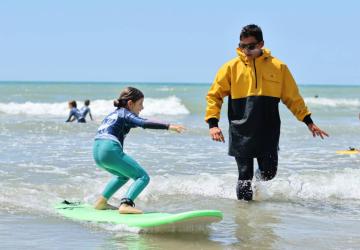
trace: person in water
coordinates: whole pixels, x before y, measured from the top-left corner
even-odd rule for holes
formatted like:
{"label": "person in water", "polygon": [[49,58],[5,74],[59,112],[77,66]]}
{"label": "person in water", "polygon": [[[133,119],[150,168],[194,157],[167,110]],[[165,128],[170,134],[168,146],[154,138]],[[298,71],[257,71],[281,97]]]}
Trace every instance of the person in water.
{"label": "person in water", "polygon": [[77,104],[75,100],[73,100],[68,102],[68,106],[70,110],[68,118],[65,122],[72,122],[76,120],[80,123],[84,123],[86,122],[84,117],[82,113],[77,107]]}
{"label": "person in water", "polygon": [[236,191],[238,200],[252,200],[253,194],[251,183],[254,174],[253,159],[257,158],[259,169],[256,174],[259,179],[264,181],[273,179],[277,172],[280,129],[280,119],[278,107],[280,99],[299,121],[304,122],[314,137],[318,135],[322,138],[329,135],[315,125],[311,118],[311,113],[306,106],[295,82],[286,64],[271,55],[269,50],[263,48],[264,44],[262,32],[259,26],[252,24],[243,27],[240,36],[240,42],[237,51],[238,56],[223,65],[218,72],[212,85],[207,95],[206,121],[209,125],[210,136],[215,141],[224,142],[225,140],[221,130],[218,125],[223,99],[228,95],[229,143],[229,155],[235,157],[239,173]]}
{"label": "person in water", "polygon": [[84,102],[84,106],[80,109],[80,113],[81,112],[83,117],[84,117],[85,120],[88,113],[90,118],[93,122],[93,119],[90,108],[89,109],[90,101],[91,100],[85,100]]}
{"label": "person in water", "polygon": [[123,152],[125,136],[128,134],[131,128],[140,127],[147,129],[162,129],[174,131],[179,133],[183,131],[184,127],[180,125],[174,125],[166,123],[157,122],[142,118],[138,116],[143,108],[144,94],[139,90],[132,87],[127,87],[121,93],[119,98],[114,101],[115,110],[105,117],[97,131],[93,147],[93,155],[96,165],[114,175],[113,179],[109,182],[103,191],[101,196],[94,205],[95,209],[116,209],[107,202],[118,189],[122,187],[129,179],[133,179],[134,181],[121,201],[118,209],[120,213],[126,213],[136,214],[143,212],[135,207],[134,201],[142,191],[146,187],[150,180],[149,176],[143,168],[131,157]]}

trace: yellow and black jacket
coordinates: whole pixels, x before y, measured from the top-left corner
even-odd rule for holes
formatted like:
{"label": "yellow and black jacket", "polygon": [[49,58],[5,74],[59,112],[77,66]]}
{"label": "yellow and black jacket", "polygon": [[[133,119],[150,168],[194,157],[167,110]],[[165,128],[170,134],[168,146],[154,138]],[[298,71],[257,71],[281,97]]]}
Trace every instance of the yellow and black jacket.
{"label": "yellow and black jacket", "polygon": [[224,97],[228,96],[229,140],[229,154],[233,156],[248,157],[257,157],[269,153],[278,151],[280,131],[280,119],[278,105],[280,100],[290,109],[297,119],[306,123],[311,123],[310,113],[304,102],[300,94],[296,84],[289,70],[285,64],[271,55],[269,50],[264,49],[261,56],[251,61],[250,62],[240,49],[237,49],[238,56],[223,65],[218,72],[214,81],[207,95],[207,106],[205,119],[209,124],[210,127],[216,127],[220,117],[220,112]]}

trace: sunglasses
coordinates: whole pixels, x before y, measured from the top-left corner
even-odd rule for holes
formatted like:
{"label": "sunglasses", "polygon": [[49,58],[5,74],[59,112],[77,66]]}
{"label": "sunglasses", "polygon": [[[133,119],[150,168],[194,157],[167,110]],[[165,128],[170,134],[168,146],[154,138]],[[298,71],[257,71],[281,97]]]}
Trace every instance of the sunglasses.
{"label": "sunglasses", "polygon": [[250,50],[254,50],[258,44],[259,43],[255,43],[245,44],[239,43],[239,48],[242,49]]}

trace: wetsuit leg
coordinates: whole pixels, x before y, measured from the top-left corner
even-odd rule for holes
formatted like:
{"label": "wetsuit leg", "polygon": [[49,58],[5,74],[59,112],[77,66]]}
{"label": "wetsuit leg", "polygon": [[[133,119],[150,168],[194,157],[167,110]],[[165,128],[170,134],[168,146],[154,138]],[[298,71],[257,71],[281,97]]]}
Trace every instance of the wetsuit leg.
{"label": "wetsuit leg", "polygon": [[115,146],[109,143],[108,142],[107,144],[105,140],[97,140],[94,142],[93,151],[93,156],[95,161],[98,166],[115,175],[108,184],[107,184],[102,193],[103,197],[104,197],[108,200],[111,198],[114,193],[126,183],[129,179],[129,178],[125,176],[114,170],[112,170],[108,163],[108,158],[109,160],[112,156],[110,155],[117,152],[111,152],[112,149],[116,150],[116,147],[112,147]]}
{"label": "wetsuit leg", "polygon": [[258,164],[259,165],[260,179],[261,180],[265,181],[273,179],[276,176],[278,163],[278,152],[273,152],[275,153],[270,153],[264,156],[260,157],[257,158]]}
{"label": "wetsuit leg", "polygon": [[134,180],[133,184],[131,185],[126,194],[125,197],[134,201],[137,197],[148,184],[150,180],[149,176],[143,168],[133,159],[129,156],[125,154],[123,158],[125,163],[127,164],[126,175]]}
{"label": "wetsuit leg", "polygon": [[115,175],[106,186],[104,189],[102,193],[102,196],[109,200],[113,195],[117,191],[129,180],[129,178],[120,174],[119,173],[108,168],[104,167],[104,169],[111,173]]}
{"label": "wetsuit leg", "polygon": [[239,175],[236,189],[237,197],[240,200],[248,200],[246,201],[252,200],[253,193],[251,185],[251,181],[253,177],[254,172],[253,163],[253,158],[252,158],[235,157],[237,163]]}
{"label": "wetsuit leg", "polygon": [[148,175],[142,167],[134,160],[123,152],[121,146],[116,142],[109,140],[96,140],[94,144],[94,158],[96,162],[99,167],[103,168],[109,172],[116,175],[116,177],[110,181],[104,190],[103,196],[108,199],[123,185],[124,185],[129,178],[134,179],[134,183],[130,187],[126,194],[126,198],[134,200],[148,184],[150,179]]}

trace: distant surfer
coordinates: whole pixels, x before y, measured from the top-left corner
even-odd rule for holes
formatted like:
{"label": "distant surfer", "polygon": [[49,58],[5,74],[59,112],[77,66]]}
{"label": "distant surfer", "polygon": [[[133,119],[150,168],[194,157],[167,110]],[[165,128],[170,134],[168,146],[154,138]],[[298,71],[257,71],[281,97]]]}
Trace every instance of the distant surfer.
{"label": "distant surfer", "polygon": [[279,60],[271,55],[269,50],[263,48],[264,42],[261,29],[256,25],[252,24],[243,27],[240,36],[240,42],[237,51],[238,56],[225,64],[220,68],[207,95],[206,121],[209,125],[210,135],[213,140],[221,142],[226,141],[218,125],[221,108],[224,98],[228,95],[229,143],[229,155],[234,156],[237,163],[239,173],[236,191],[238,200],[252,200],[253,194],[251,183],[254,173],[253,158],[257,158],[259,169],[257,176],[264,181],[273,179],[277,173],[280,130],[280,119],[278,105],[280,100],[286,105],[298,120],[304,122],[314,137],[318,136],[322,138],[329,135],[313,123],[310,113],[287,66]]}
{"label": "distant surfer", "polygon": [[136,208],[134,201],[137,197],[147,185],[150,179],[145,170],[131,157],[124,153],[123,149],[125,136],[129,133],[131,128],[139,127],[151,129],[166,129],[180,133],[184,130],[184,126],[158,122],[142,118],[138,116],[143,107],[144,94],[139,90],[132,87],[127,87],[121,93],[119,98],[114,101],[115,110],[105,117],[96,134],[93,149],[93,156],[97,165],[101,168],[114,175],[113,179],[109,182],[103,191],[101,196],[96,202],[94,206],[97,209],[114,209],[115,207],[108,204],[108,201],[116,191],[124,185],[129,179],[133,179],[134,181],[120,202],[119,213],[126,213],[137,214],[143,212]]}
{"label": "distant surfer", "polygon": [[73,100],[68,102],[68,106],[70,110],[68,118],[65,122],[72,122],[76,120],[80,123],[84,123],[86,122],[84,117],[83,116],[82,112],[77,108],[77,104],[75,100]]}
{"label": "distant surfer", "polygon": [[353,147],[349,147],[349,151],[351,151],[360,152],[360,150]]}
{"label": "distant surfer", "polygon": [[93,120],[93,119],[90,108],[89,105],[90,107],[90,100],[85,100],[84,102],[84,106],[80,109],[80,113],[81,112],[83,117],[84,117],[85,120],[87,118],[85,117],[89,114],[90,119]]}

